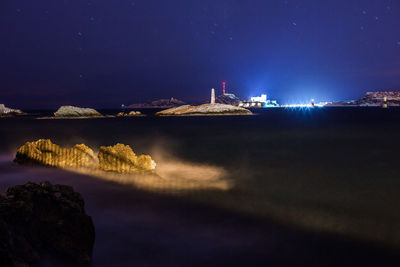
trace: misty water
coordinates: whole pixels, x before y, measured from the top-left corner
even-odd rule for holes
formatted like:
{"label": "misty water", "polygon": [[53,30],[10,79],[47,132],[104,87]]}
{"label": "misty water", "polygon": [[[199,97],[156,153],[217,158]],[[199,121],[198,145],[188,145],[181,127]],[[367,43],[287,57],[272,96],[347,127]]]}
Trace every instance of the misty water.
{"label": "misty water", "polygon": [[[251,116],[193,117],[156,117],[153,110],[144,110],[150,115],[146,117],[87,119],[36,119],[48,115],[49,111],[33,111],[35,115],[0,119],[0,192],[4,193],[8,186],[34,181],[48,180],[53,183],[68,184],[84,196],[87,213],[93,217],[96,230],[94,257],[95,266],[115,264],[119,266],[140,265],[199,265],[225,263],[260,264],[286,262],[308,266],[315,263],[327,265],[339,262],[337,254],[353,260],[371,262],[384,258],[393,264],[400,245],[400,214],[398,207],[400,200],[400,165],[397,160],[400,149],[400,109],[358,108],[325,108],[321,109],[259,109]],[[143,189],[128,181],[50,168],[19,166],[12,162],[16,149],[28,141],[34,141],[46,137],[59,145],[68,147],[81,142],[96,150],[102,145],[129,144],[137,154],[150,154],[157,162],[160,175],[165,178],[161,186],[151,183]],[[202,186],[184,187],[185,181]],[[222,186],[203,186],[221,181]],[[119,111],[106,110],[102,113],[115,114]]]}

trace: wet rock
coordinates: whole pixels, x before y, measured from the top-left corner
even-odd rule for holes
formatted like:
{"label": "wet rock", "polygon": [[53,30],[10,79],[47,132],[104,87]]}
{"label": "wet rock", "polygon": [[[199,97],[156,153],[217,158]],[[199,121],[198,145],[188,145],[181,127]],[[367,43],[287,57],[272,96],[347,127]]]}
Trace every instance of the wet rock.
{"label": "wet rock", "polygon": [[121,173],[132,173],[140,171],[152,171],[156,168],[156,164],[149,155],[143,155],[137,156],[133,151],[130,146],[121,144],[117,144],[113,146],[101,146],[99,152],[98,156],[99,162],[99,169],[106,171],[109,171]]}
{"label": "wet rock", "polygon": [[38,141],[32,142],[28,142],[18,149],[14,161],[21,164],[35,164],[58,167],[95,167],[97,160],[92,149],[83,144],[78,144],[71,148],[63,148],[53,143],[48,139],[39,139]]}
{"label": "wet rock", "polygon": [[43,182],[39,184],[29,182],[24,185],[9,187],[4,196],[0,196],[0,266],[30,266],[39,264],[44,258],[49,259],[53,262],[75,265],[90,265],[95,237],[95,231],[91,217],[86,214],[84,208],[84,201],[81,195],[73,190],[71,186],[59,185],[53,185],[48,182]]}
{"label": "wet rock", "polygon": [[88,108],[83,108],[72,106],[61,106],[54,114],[55,117],[101,117],[103,116],[99,112],[94,109]]}
{"label": "wet rock", "polygon": [[230,105],[215,103],[217,104],[206,104],[195,106],[186,105],[165,110],[156,113],[156,115],[163,116],[199,116],[203,115],[207,116],[230,115],[248,115],[252,114],[252,112],[244,108],[234,106]]}

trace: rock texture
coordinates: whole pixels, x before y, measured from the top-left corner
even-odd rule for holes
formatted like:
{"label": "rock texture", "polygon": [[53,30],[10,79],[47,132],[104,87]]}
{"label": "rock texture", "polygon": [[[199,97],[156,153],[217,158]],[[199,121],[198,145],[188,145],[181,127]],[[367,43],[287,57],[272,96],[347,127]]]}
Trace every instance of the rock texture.
{"label": "rock texture", "polygon": [[202,104],[204,105],[194,106],[186,105],[157,112],[156,115],[163,116],[195,116],[204,115],[208,116],[225,115],[248,115],[252,114],[252,112],[244,108],[223,104]]}
{"label": "rock texture", "polygon": [[105,171],[109,171],[121,173],[132,173],[140,171],[152,171],[156,168],[156,164],[149,155],[143,155],[137,156],[133,151],[130,146],[121,144],[117,144],[113,146],[101,146],[99,152],[98,156],[99,160],[99,169]]}
{"label": "rock texture", "polygon": [[236,95],[232,94],[230,94],[226,93],[226,94],[219,95],[216,99],[216,103],[224,104],[235,105],[233,106],[238,106],[241,101]]}
{"label": "rock texture", "polygon": [[350,106],[369,107],[367,106],[374,107],[378,107],[382,106],[384,102],[384,98],[386,97],[388,106],[400,106],[400,92],[388,91],[386,92],[367,92],[361,99],[353,101],[342,101],[330,103],[325,106]]}
{"label": "rock texture", "polygon": [[97,160],[92,149],[83,144],[78,144],[71,148],[63,148],[53,143],[48,139],[39,139],[38,141],[32,142],[28,142],[18,149],[16,154],[15,161],[22,164],[27,164],[27,163],[58,167],[92,167],[97,164]]}
{"label": "rock texture", "polygon": [[10,187],[6,192],[5,196],[0,196],[0,266],[36,266],[43,262],[43,258],[51,258],[51,261],[75,266],[90,265],[95,237],[95,231],[91,217],[86,214],[84,208],[84,201],[81,195],[73,190],[71,186],[59,185],[53,185],[48,182],[43,182],[39,184],[29,182],[24,185]]}
{"label": "rock texture", "polygon": [[0,104],[0,116],[15,115],[20,115],[24,114],[21,110],[8,108],[7,107],[6,108],[4,104]]}
{"label": "rock texture", "polygon": [[169,99],[163,99],[157,100],[150,102],[133,104],[128,106],[127,108],[169,108],[183,105],[186,104],[182,101],[172,97]]}
{"label": "rock texture", "polygon": [[71,106],[61,106],[54,114],[55,117],[102,117],[102,114],[95,110],[90,108],[83,108]]}
{"label": "rock texture", "polygon": [[125,112],[119,112],[117,115],[117,117],[126,117],[141,116],[145,116],[139,111],[130,111],[129,113]]}

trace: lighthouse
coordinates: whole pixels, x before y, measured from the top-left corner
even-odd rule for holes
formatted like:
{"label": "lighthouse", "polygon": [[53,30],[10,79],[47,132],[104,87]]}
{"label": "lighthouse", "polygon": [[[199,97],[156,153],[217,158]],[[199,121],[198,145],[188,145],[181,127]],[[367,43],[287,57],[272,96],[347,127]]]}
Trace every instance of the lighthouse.
{"label": "lighthouse", "polygon": [[210,103],[213,104],[215,104],[215,90],[213,87],[211,90],[211,99]]}

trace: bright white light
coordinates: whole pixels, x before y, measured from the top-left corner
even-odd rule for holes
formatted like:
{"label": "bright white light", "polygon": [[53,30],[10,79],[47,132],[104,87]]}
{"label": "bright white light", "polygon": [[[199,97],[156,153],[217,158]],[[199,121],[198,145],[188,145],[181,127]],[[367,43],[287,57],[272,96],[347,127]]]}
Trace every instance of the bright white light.
{"label": "bright white light", "polygon": [[254,102],[267,102],[267,95],[265,94],[260,95],[262,96],[255,97],[251,97],[251,101]]}

